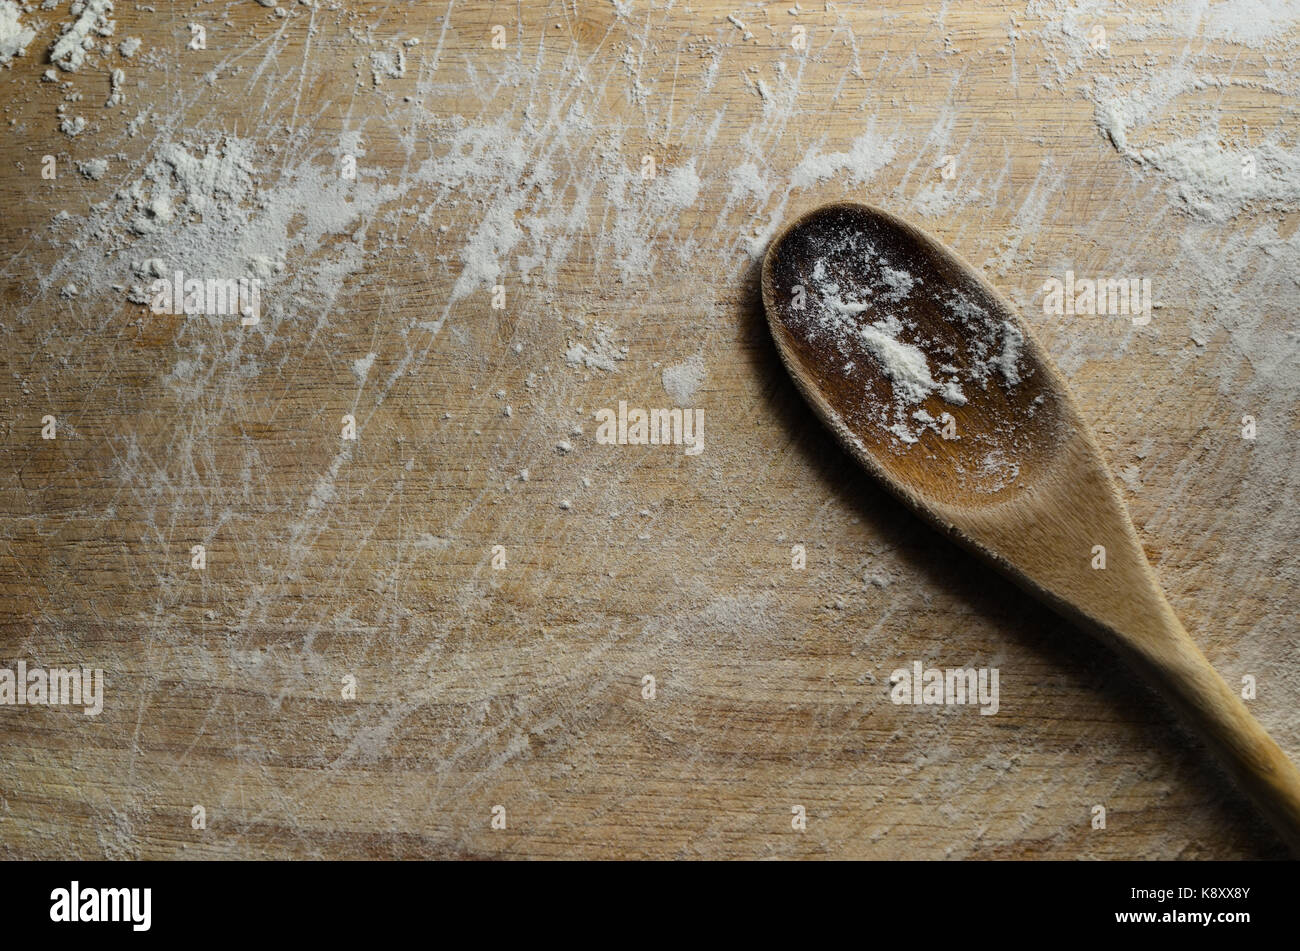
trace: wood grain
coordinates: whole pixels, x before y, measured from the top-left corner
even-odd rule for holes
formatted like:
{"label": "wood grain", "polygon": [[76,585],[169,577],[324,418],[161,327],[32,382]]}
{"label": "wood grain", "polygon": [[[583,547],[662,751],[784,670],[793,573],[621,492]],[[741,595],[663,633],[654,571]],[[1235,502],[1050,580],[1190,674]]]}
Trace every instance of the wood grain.
{"label": "wood grain", "polygon": [[[1294,331],[1296,311],[1284,253],[1296,222],[1290,209],[1213,224],[1189,217],[1164,180],[1129,163],[1099,132],[1083,87],[1099,76],[1125,77],[1141,57],[1199,57],[1263,84],[1277,67],[1266,50],[1167,35],[1130,36],[1116,19],[1110,54],[1071,65],[1058,15],[987,3],[734,8],[703,0],[688,7],[585,3],[284,5],[285,18],[255,3],[118,6],[116,37],[141,36],[121,108],[103,109],[115,55],[94,55],[68,86],[39,82],[63,10],[25,17],[47,23],[28,52],[0,74],[5,426],[0,454],[0,663],[104,668],[105,711],[0,706],[0,853],[7,857],[1280,858],[1282,847],[1145,688],[1084,636],[931,530],[873,485],[821,427],[785,374],[765,329],[753,245],[803,210],[844,197],[912,213],[981,269],[1021,312],[1063,371],[1113,470],[1137,467],[1125,490],[1145,552],[1193,638],[1230,683],[1258,678],[1252,711],[1292,756],[1300,751],[1296,652],[1294,387],[1250,346]],[[311,249],[292,247],[262,330],[150,313],[107,283],[61,297],[69,261],[129,262],[131,243],[81,230],[92,208],[136,180],[166,142],[213,143],[225,134],[257,143],[256,179],[266,198],[296,175],[333,168],[344,142],[363,141],[357,213]],[[699,354],[705,366],[706,451],[596,444],[592,413],[604,406],[672,406],[661,373]],[[1069,266],[1078,273],[1151,275],[1162,305],[1151,331],[1043,316],[1038,289]],[[916,662],[1001,669],[1001,712],[890,704],[889,672]],[[526,163],[510,181],[489,170],[446,191],[416,173],[462,127],[518,138]],[[508,208],[525,236],[502,261],[508,307],[494,311],[487,287],[452,301],[465,249],[487,215]],[[635,171],[650,153],[664,175],[693,166],[701,189],[688,206],[657,204],[634,178],[620,212],[603,177],[616,164]],[[1197,99],[1247,129],[1296,128],[1275,94],[1233,86]],[[870,175],[851,163],[797,188],[791,178],[805,156],[847,154],[867,131],[889,147]],[[598,323],[627,354],[612,371],[568,365],[566,351],[596,344]],[[413,36],[405,75],[374,85],[370,57]],[[334,293],[312,293],[312,269],[340,267],[358,241],[365,252]],[[76,139],[57,131],[60,103],[89,120]],[[732,194],[748,160],[772,190]],[[1205,279],[1206,263],[1241,261],[1230,287]],[[114,155],[101,181],[76,175],[73,162]],[[1238,420],[1251,411],[1262,419],[1260,443],[1243,445]],[[190,22],[208,25],[207,50],[187,51]],[[359,439],[340,441],[342,414],[356,414]],[[792,25],[808,27],[808,51],[790,48]],[[191,545],[207,546],[207,569],[190,570]],[[59,438],[40,439],[43,415],[58,417]],[[506,26],[507,49],[490,47],[491,25]],[[807,569],[790,569],[794,544],[806,545]],[[56,155],[60,176],[40,178],[44,155]],[[806,807],[807,831],[791,828],[794,805]],[[958,157],[955,181],[938,172],[947,154]],[[506,806],[507,828],[491,828],[492,806]]]}

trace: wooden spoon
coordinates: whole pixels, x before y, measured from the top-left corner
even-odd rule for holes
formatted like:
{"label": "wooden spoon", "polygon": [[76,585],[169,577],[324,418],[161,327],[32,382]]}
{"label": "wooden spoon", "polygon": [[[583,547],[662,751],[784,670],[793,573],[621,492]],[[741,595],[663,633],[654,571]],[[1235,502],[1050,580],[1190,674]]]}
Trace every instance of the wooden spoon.
{"label": "wooden spoon", "polygon": [[1117,487],[1062,378],[1007,302],[965,260],[923,231],[883,211],[860,204],[834,203],[807,213],[786,228],[768,249],[762,268],[762,298],[776,347],[799,389],[856,460],[903,502],[962,545],[984,557],[1062,614],[1099,634],[1150,679],[1193,724],[1296,852],[1300,850],[1300,773],[1196,647],[1173,613],[1149,565]]}

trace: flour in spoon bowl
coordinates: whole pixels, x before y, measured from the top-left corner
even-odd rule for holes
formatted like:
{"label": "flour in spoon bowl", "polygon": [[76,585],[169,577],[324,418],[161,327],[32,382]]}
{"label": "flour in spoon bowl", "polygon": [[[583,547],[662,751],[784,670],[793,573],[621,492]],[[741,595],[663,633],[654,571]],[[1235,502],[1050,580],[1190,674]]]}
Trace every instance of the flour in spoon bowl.
{"label": "flour in spoon bowl", "polygon": [[890,397],[879,405],[879,419],[903,447],[916,443],[923,429],[941,430],[942,407],[965,407],[968,387],[986,388],[995,378],[1008,388],[1021,383],[1023,334],[1013,323],[993,316],[970,296],[954,289],[943,292],[939,301],[951,324],[964,334],[967,364],[959,368],[953,346],[926,335],[913,317],[916,301],[930,293],[922,279],[892,262],[886,252],[870,247],[861,234],[847,233],[839,240],[829,243],[814,261],[803,294],[806,310],[805,329],[810,339],[823,341],[841,360],[841,372],[847,377],[881,375],[891,383]]}
{"label": "flour in spoon bowl", "polygon": [[875,454],[945,475],[953,491],[987,499],[1014,488],[1024,488],[1036,468],[1028,459],[1036,454],[1024,424],[1054,405],[1025,329],[1002,301],[954,256],[857,206],[829,206],[786,234],[772,255],[768,289],[792,356],[845,425]]}

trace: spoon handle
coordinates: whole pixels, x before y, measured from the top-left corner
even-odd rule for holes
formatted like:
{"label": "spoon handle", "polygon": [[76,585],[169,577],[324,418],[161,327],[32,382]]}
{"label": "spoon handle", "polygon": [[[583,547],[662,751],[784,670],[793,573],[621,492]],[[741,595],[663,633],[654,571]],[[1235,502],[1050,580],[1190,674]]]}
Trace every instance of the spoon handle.
{"label": "spoon handle", "polygon": [[1139,664],[1208,743],[1226,769],[1251,796],[1294,852],[1300,856],[1300,771],[1248,710],[1237,693],[1222,679],[1195,644],[1166,604],[1162,610],[1148,616],[1153,627],[1161,626],[1160,637],[1153,630],[1123,637],[1122,641],[1137,653]]}
{"label": "spoon handle", "polygon": [[[1013,517],[1007,512],[965,514],[966,530],[989,551],[1000,553],[1011,565],[1013,575],[1055,604],[1106,634],[1164,694],[1206,741],[1219,760],[1267,816],[1295,855],[1300,856],[1300,771],[1252,715],[1240,697],[1213,668],[1178,620],[1150,567],[1125,506],[1094,442],[1081,422],[1074,425],[1076,439],[1061,449],[1057,469],[1038,486],[1036,503]],[[1080,566],[1080,556],[1101,538],[1110,556],[1104,571]]]}

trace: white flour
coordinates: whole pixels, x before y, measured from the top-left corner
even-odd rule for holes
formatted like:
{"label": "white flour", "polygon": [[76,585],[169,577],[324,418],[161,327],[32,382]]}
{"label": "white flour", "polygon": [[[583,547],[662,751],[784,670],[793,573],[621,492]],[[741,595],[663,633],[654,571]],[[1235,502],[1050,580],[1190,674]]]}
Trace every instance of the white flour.
{"label": "white flour", "polygon": [[678,407],[690,407],[694,403],[697,392],[705,380],[706,369],[703,357],[697,354],[683,362],[666,368],[662,371],[662,384],[665,391]]}
{"label": "white flour", "polygon": [[626,360],[628,355],[628,348],[615,342],[613,338],[614,330],[608,325],[597,323],[594,328],[595,334],[589,344],[580,341],[572,343],[565,352],[565,359],[569,367],[595,369],[611,373],[617,370],[619,362]]}
{"label": "white flour", "polygon": [[378,354],[372,351],[353,361],[351,367],[353,373],[356,378],[359,385],[364,384]]}
{"label": "white flour", "polygon": [[94,48],[98,37],[111,37],[116,23],[109,18],[114,9],[112,0],[75,0],[70,7],[70,13],[78,19],[65,26],[63,34],[56,40],[49,54],[50,61],[65,71],[74,72],[80,68],[88,52]]}
{"label": "white flour", "polygon": [[1232,88],[1233,81],[1196,75],[1185,69],[1176,69],[1170,73],[1157,75],[1122,90],[1107,80],[1096,83],[1096,121],[1118,151],[1131,160],[1154,169],[1170,182],[1177,196],[1191,213],[1213,221],[1226,221],[1249,207],[1274,207],[1292,205],[1300,199],[1300,148],[1277,141],[1264,141],[1251,145],[1227,143],[1218,128],[1202,128],[1187,135],[1142,143],[1135,138],[1176,111],[1178,100],[1185,95]]}
{"label": "white flour", "polygon": [[843,152],[821,153],[813,149],[801,160],[790,175],[790,185],[795,188],[806,188],[828,179],[841,172],[846,172],[848,182],[859,185],[871,180],[895,155],[895,143],[876,132],[874,118],[868,120],[866,129],[852,144],[848,151]]}
{"label": "white flour", "polygon": [[97,181],[103,178],[107,171],[108,167],[108,163],[106,159],[98,158],[100,159],[92,159],[77,163],[78,171],[84,176],[89,179]]}
{"label": "white flour", "polygon": [[[1282,65],[1296,59],[1300,7],[1292,0],[1175,0],[1140,12],[1127,10],[1116,23],[1110,3],[1034,0],[1029,6],[1030,15],[1050,17],[1040,33],[1051,51],[1059,52],[1053,81],[1063,86],[1072,81],[1093,104],[1096,126],[1120,154],[1164,180],[1186,212],[1209,221],[1226,222],[1245,211],[1291,206],[1300,194],[1300,151],[1281,116],[1291,112],[1297,91],[1294,71]],[[1231,70],[1230,61],[1207,52],[1203,43],[1234,43],[1245,66],[1252,50],[1267,50],[1281,68],[1264,70],[1264,78],[1235,75],[1250,69]],[[1234,89],[1255,90],[1261,103],[1276,97],[1280,122],[1265,109],[1252,116],[1252,129],[1226,122],[1236,118],[1228,103]],[[1143,46],[1153,36],[1187,44],[1185,53],[1162,60]],[[1108,29],[1106,54],[1091,48],[1092,30],[1104,22]]]}
{"label": "white flour", "polygon": [[[902,332],[902,325],[895,317],[891,316],[857,328],[857,334],[875,359],[881,372],[892,381],[895,400],[900,407],[907,408],[917,405],[933,393],[940,390],[944,401],[954,405],[963,405],[967,400],[954,380],[941,384],[933,379],[925,353],[916,346],[902,342],[897,335]],[[915,441],[909,432],[905,441]]]}
{"label": "white flour", "polygon": [[879,407],[874,417],[878,424],[893,435],[900,449],[917,442],[921,429],[939,430],[940,404],[922,405],[933,396],[948,406],[966,405],[969,387],[987,388],[996,373],[1005,387],[1016,387],[1022,380],[1021,354],[1024,334],[1013,324],[987,312],[959,290],[939,294],[941,312],[953,326],[959,326],[964,341],[963,370],[958,371],[953,354],[935,354],[933,342],[925,341],[910,317],[914,302],[937,294],[907,272],[886,262],[879,252],[863,247],[855,235],[842,239],[829,239],[826,256],[813,262],[804,317],[794,312],[793,321],[807,328],[811,339],[829,339],[843,359],[842,372],[851,378],[864,372],[863,360],[891,382],[892,406]]}
{"label": "white flour", "polygon": [[0,66],[8,66],[14,57],[25,55],[26,49],[35,36],[35,30],[22,24],[21,19],[21,8],[12,0],[0,0]]}

